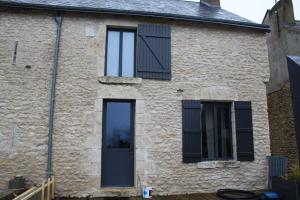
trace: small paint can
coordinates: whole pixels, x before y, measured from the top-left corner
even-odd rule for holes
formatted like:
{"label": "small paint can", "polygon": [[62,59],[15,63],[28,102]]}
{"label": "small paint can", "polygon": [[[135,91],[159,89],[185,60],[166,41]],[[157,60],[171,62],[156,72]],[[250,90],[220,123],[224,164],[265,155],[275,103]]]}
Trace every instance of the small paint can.
{"label": "small paint can", "polygon": [[151,198],[152,196],[152,191],[153,193],[152,187],[145,187],[147,186],[143,187],[143,198]]}

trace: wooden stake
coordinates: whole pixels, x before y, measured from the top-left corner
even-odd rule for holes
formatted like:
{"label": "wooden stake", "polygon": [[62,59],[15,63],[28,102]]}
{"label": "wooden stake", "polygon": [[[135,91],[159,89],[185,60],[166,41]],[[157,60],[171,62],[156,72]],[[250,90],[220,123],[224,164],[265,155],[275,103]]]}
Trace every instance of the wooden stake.
{"label": "wooden stake", "polygon": [[52,180],[52,192],[51,199],[54,199],[54,191],[55,187],[54,189],[55,184],[55,180],[53,175]]}
{"label": "wooden stake", "polygon": [[45,183],[43,180],[42,185],[42,186],[41,190],[42,188],[41,193],[41,200],[44,200],[45,194]]}
{"label": "wooden stake", "polygon": [[48,178],[47,185],[47,200],[50,200],[50,189],[51,185],[50,178]]}

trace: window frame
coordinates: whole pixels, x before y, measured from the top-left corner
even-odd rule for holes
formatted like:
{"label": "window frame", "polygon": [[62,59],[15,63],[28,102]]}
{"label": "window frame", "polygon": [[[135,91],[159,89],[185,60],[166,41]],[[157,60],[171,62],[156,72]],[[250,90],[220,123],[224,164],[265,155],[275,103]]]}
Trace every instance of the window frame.
{"label": "window frame", "polygon": [[[233,160],[234,158],[234,146],[233,123],[233,119],[232,108],[233,104],[232,102],[220,101],[201,101],[201,107],[202,105],[201,114],[201,123],[200,121],[201,127],[201,151],[202,156],[201,161],[224,161]],[[229,126],[230,124],[229,131],[230,143],[231,147],[230,148],[231,152],[229,157],[223,157],[215,156],[219,154],[218,153],[219,148],[218,145],[218,138],[219,140],[218,133],[218,121],[217,110],[218,106],[222,105],[226,105],[227,104],[229,112],[229,119],[227,122]],[[213,108],[213,117],[214,121],[213,121],[214,141],[214,149],[215,153],[214,157],[216,158],[212,159],[204,158],[203,155],[203,120],[202,116],[204,104],[212,104]]]}
{"label": "window frame", "polygon": [[[104,75],[107,76],[107,65],[108,57],[107,59],[108,47],[108,35],[109,31],[116,31],[120,33],[119,44],[119,55],[118,72],[118,76],[114,76],[117,77],[132,78],[136,77],[136,56],[137,32],[136,28],[125,28],[111,27],[107,27],[106,32],[106,36],[105,55],[105,70]],[[128,77],[122,76],[123,65],[122,61],[123,47],[123,33],[126,32],[130,32],[134,33],[134,49],[133,68],[133,75],[132,77]]]}

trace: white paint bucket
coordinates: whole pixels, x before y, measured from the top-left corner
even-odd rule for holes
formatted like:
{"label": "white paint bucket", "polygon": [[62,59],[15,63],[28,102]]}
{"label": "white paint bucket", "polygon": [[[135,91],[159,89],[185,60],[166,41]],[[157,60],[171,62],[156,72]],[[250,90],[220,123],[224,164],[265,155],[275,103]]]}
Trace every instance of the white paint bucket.
{"label": "white paint bucket", "polygon": [[152,191],[153,193],[152,187],[145,187],[147,186],[143,187],[143,198],[151,198],[152,196]]}

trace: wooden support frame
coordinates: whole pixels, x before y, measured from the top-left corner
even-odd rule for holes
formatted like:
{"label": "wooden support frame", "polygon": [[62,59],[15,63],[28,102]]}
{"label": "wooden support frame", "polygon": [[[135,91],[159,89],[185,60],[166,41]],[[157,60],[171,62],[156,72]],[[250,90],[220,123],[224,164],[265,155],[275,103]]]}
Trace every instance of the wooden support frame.
{"label": "wooden support frame", "polygon": [[[54,199],[55,184],[55,180],[54,177],[50,177],[52,178],[48,178],[46,184],[44,180],[41,185],[37,187],[32,187],[20,195],[14,198],[13,200],[30,200],[34,198],[34,199],[45,200],[50,200]],[[37,196],[38,194],[39,196],[39,197]],[[40,196],[39,194],[40,192]]]}

